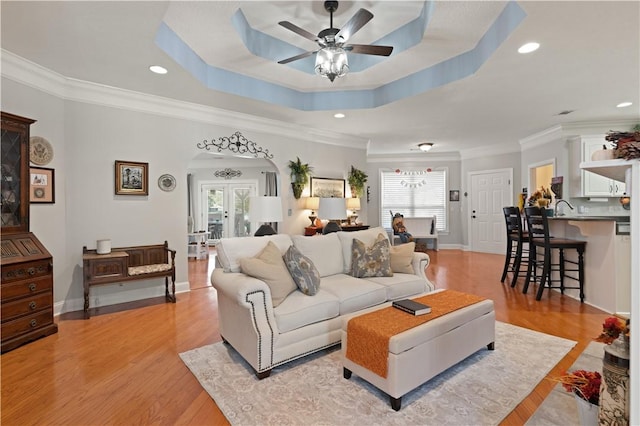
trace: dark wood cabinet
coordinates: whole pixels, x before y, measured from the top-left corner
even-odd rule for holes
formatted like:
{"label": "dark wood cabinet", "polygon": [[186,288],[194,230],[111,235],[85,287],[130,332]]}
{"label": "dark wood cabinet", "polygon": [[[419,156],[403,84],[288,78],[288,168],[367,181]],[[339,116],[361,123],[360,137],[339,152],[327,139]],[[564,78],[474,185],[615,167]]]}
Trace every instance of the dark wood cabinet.
{"label": "dark wood cabinet", "polygon": [[31,341],[57,332],[57,326],[53,320],[53,265],[52,256],[32,233],[28,232],[2,236],[1,247],[2,252],[0,293],[1,305],[1,352],[6,352]]}
{"label": "dark wood cabinet", "polygon": [[34,120],[7,113],[1,111],[1,136],[0,165],[1,169],[0,218],[1,230],[3,234],[29,231],[29,149],[30,125],[36,121]]}
{"label": "dark wood cabinet", "polygon": [[29,148],[30,126],[35,120],[1,112],[1,183],[0,204],[1,252],[0,307],[1,311],[0,348],[3,353],[31,341],[57,332],[57,326],[53,320],[53,263],[51,255],[34,234],[29,231]]}

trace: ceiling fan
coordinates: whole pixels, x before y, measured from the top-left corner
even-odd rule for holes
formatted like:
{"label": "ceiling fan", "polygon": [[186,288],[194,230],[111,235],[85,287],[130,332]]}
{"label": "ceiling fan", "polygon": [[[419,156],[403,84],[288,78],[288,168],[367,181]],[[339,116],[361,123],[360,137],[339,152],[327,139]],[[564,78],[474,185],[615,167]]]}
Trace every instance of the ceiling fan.
{"label": "ceiling fan", "polygon": [[355,44],[346,44],[351,37],[373,18],[373,14],[365,9],[359,9],[347,23],[340,29],[333,27],[333,14],[338,8],[338,1],[324,1],[324,7],[330,14],[330,27],[319,32],[317,36],[287,21],[282,21],[278,24],[318,44],[321,49],[310,51],[279,61],[278,64],[284,64],[317,54],[315,69],[316,73],[326,77],[333,82],[335,78],[345,75],[349,70],[346,52],[348,51],[353,53],[383,56],[389,56],[393,50],[392,46],[367,45]]}

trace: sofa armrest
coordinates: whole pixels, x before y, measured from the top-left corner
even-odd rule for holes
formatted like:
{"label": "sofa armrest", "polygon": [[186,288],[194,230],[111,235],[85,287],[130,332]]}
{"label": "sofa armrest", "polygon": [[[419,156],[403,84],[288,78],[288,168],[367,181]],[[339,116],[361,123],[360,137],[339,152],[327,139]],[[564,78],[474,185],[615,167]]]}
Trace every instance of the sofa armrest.
{"label": "sofa armrest", "polygon": [[425,280],[427,285],[427,291],[431,292],[435,290],[435,285],[430,281],[426,275],[426,269],[430,263],[430,258],[428,254],[421,252],[414,252],[413,254],[412,265],[415,275],[419,276]]}
{"label": "sofa armrest", "polygon": [[221,269],[215,268],[211,276],[211,283],[218,293],[218,323],[220,333],[224,340],[231,344],[258,373],[268,370],[272,368],[274,346],[278,338],[279,332],[275,319],[270,290],[265,282],[242,273],[226,273]]}

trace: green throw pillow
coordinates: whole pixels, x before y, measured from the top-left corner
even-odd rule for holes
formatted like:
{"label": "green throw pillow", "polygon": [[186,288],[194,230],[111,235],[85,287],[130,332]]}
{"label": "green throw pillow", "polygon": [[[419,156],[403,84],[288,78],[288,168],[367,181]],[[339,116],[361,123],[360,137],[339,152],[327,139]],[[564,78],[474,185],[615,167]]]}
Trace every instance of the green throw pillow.
{"label": "green throw pillow", "polygon": [[306,295],[312,296],[316,294],[318,291],[320,283],[320,275],[312,260],[302,254],[299,249],[292,245],[286,252],[284,256],[284,262],[290,274],[300,291]]}
{"label": "green throw pillow", "polygon": [[393,272],[390,265],[390,245],[388,240],[383,234],[379,234],[372,246],[368,247],[361,241],[354,238],[352,244],[352,252],[351,275],[358,278],[369,277],[382,277],[393,276]]}

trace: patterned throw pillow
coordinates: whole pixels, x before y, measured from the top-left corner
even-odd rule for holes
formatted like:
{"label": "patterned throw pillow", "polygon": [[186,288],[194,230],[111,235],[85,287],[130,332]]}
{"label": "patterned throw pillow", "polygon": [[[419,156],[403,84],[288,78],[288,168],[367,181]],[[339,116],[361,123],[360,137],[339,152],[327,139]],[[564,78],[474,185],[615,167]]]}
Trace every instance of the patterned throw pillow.
{"label": "patterned throw pillow", "polygon": [[300,291],[306,295],[312,296],[316,294],[318,291],[320,283],[320,275],[312,260],[302,254],[299,249],[292,245],[286,252],[283,258],[286,266],[290,274]]}
{"label": "patterned throw pillow", "polygon": [[267,245],[256,257],[250,258],[241,258],[239,261],[242,272],[248,275],[259,279],[265,282],[270,288],[273,306],[276,307],[293,291],[297,288],[285,265],[279,248],[270,240]]}
{"label": "patterned throw pillow", "polygon": [[379,234],[372,246],[368,247],[361,241],[354,238],[352,244],[352,252],[351,275],[358,278],[369,277],[382,277],[393,276],[393,272],[390,265],[390,245],[388,239],[383,234]]}

